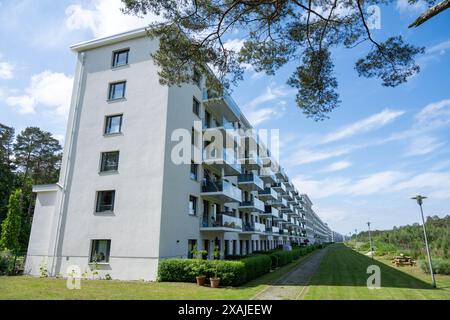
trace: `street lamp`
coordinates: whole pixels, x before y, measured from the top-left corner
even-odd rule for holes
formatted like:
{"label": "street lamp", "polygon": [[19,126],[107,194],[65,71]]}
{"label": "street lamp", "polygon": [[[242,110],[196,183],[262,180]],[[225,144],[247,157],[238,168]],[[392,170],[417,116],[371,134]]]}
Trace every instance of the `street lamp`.
{"label": "street lamp", "polygon": [[374,251],[373,249],[371,236],[370,225],[372,223],[368,222],[367,221],[369,236],[369,240],[370,244],[371,256],[373,260]]}
{"label": "street lamp", "polygon": [[427,198],[427,197],[419,195],[418,195],[410,199],[416,200],[418,205],[420,206],[421,215],[423,224],[423,229],[425,242],[428,259],[429,267],[432,279],[432,288],[436,288],[435,276],[434,275],[432,265],[432,261],[428,243],[426,229],[423,211],[422,204],[423,204],[423,200]]}

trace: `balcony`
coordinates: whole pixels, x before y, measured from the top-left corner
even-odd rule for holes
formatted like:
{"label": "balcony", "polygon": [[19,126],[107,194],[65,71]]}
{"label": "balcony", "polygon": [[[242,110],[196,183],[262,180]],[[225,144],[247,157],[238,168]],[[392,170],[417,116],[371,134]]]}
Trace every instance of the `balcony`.
{"label": "balcony", "polygon": [[266,232],[268,233],[279,234],[279,228],[275,226],[271,226],[273,227],[266,227]]}
{"label": "balcony", "polygon": [[283,222],[288,222],[288,216],[286,214],[280,213],[279,213],[278,217],[274,217],[274,221],[275,220]]}
{"label": "balcony", "polygon": [[203,90],[203,101],[204,105],[212,110],[216,114],[220,116],[228,119],[232,119],[234,121],[239,121],[241,116],[241,112],[238,106],[228,93],[224,92],[223,94],[219,94],[211,90]]}
{"label": "balcony", "polygon": [[202,220],[200,228],[201,231],[242,231],[243,225],[241,219],[230,215],[230,213],[226,212],[216,213],[216,218],[208,220]]}
{"label": "balcony", "polygon": [[284,195],[283,193],[283,197],[289,201],[295,200],[294,199],[291,191],[286,191]]}
{"label": "balcony", "polygon": [[277,192],[272,188],[270,187],[271,188],[266,188],[263,190],[258,192],[258,197],[263,200],[268,201],[276,200],[278,196]]}
{"label": "balcony", "polygon": [[275,173],[276,177],[282,181],[287,181],[288,179],[288,178],[283,168],[279,167],[279,170]]}
{"label": "balcony", "polygon": [[281,210],[283,212],[287,214],[294,214],[294,209],[292,205],[287,205],[286,207],[282,207]]}
{"label": "balcony", "polygon": [[289,180],[288,180],[285,182],[287,190],[290,191],[294,192],[295,191],[295,187],[291,181]]}
{"label": "balcony", "polygon": [[203,153],[203,164],[213,167],[217,170],[221,170],[223,168],[225,172],[225,175],[236,175],[241,174],[241,168],[240,163],[238,163],[233,154],[233,152],[227,149],[221,149],[213,147],[206,147]]}
{"label": "balcony", "polygon": [[254,153],[250,154],[244,155],[244,157],[240,159],[241,166],[249,169],[250,170],[256,170],[261,168],[262,166],[262,161],[259,156]]}
{"label": "balcony", "polygon": [[250,173],[248,174],[242,174],[238,176],[238,186],[242,189],[243,189],[247,191],[260,191],[264,189],[264,184],[260,177],[259,178],[256,174]]}
{"label": "balcony", "polygon": [[265,208],[264,202],[256,198],[251,199],[253,200],[247,201],[242,201],[239,206],[239,210],[243,211],[254,212],[264,212]]}
{"label": "balcony", "polygon": [[220,180],[215,182],[213,181],[206,181],[202,186],[202,190],[201,195],[203,198],[224,203],[237,202],[242,202],[242,194],[241,190],[228,181],[226,180]]}
{"label": "balcony", "polygon": [[281,194],[285,194],[287,190],[284,184],[285,183],[279,182],[272,184],[272,188],[274,189]]}
{"label": "balcony", "polygon": [[259,214],[261,217],[272,218],[277,218],[279,215],[279,210],[275,208],[270,205],[265,205],[265,211]]}
{"label": "balcony", "polygon": [[[223,145],[231,145],[226,143],[228,141],[235,141],[239,144],[240,143],[239,124],[238,122],[229,122],[224,119],[222,125],[214,126],[210,124],[203,122],[203,141],[212,141],[216,139],[222,140],[224,143]],[[224,138],[229,139],[231,140],[224,140]]]}
{"label": "balcony", "polygon": [[265,224],[257,223],[255,222],[254,224],[244,225],[243,229],[245,233],[264,233],[266,232],[266,228]]}
{"label": "balcony", "polygon": [[286,208],[288,207],[287,200],[285,199],[280,197],[280,198],[271,201],[270,204],[275,207],[280,208]]}
{"label": "balcony", "polygon": [[269,168],[263,168],[260,173],[260,176],[264,183],[268,183],[272,184],[277,182],[275,175],[271,169]]}
{"label": "balcony", "polygon": [[280,229],[279,232],[280,235],[288,235],[289,234],[289,230],[287,229]]}

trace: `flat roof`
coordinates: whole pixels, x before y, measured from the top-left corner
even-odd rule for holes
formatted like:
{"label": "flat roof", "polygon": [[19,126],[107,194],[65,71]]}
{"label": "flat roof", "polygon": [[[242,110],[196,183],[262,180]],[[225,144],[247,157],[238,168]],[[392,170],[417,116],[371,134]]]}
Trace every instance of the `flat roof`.
{"label": "flat roof", "polygon": [[57,184],[45,184],[41,185],[33,185],[32,187],[32,191],[37,193],[44,192],[55,192],[61,189],[59,185]]}

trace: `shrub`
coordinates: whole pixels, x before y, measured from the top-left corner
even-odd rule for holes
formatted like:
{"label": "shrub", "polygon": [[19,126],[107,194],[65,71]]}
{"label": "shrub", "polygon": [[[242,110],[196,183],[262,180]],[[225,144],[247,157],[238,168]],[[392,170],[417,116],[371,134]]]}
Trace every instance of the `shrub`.
{"label": "shrub", "polygon": [[[437,274],[450,275],[450,259],[435,258],[434,260],[433,258],[433,270],[435,274]],[[420,267],[424,272],[429,273],[430,273],[428,262],[427,260],[421,260],[420,263]]]}
{"label": "shrub", "polygon": [[158,276],[159,281],[186,282],[195,282],[196,276],[200,275],[204,275],[208,278],[213,277],[217,271],[217,277],[221,278],[221,284],[225,286],[238,286],[243,284],[248,281],[260,276],[270,271],[271,263],[270,257],[263,255],[256,255],[237,261],[215,260],[177,259],[167,259],[159,261]]}
{"label": "shrub", "polygon": [[245,267],[246,273],[245,282],[256,278],[270,271],[272,263],[271,257],[267,255],[256,255],[241,260]]}
{"label": "shrub", "polygon": [[274,254],[270,254],[269,256],[271,259],[271,269],[273,270],[277,268],[278,268],[279,265],[278,260],[278,256]]}
{"label": "shrub", "polygon": [[24,256],[17,256],[16,259],[14,268],[14,260],[15,258],[13,254],[12,255],[10,251],[4,251],[0,252],[0,275],[13,275],[17,274],[22,271],[23,271],[24,260]]}

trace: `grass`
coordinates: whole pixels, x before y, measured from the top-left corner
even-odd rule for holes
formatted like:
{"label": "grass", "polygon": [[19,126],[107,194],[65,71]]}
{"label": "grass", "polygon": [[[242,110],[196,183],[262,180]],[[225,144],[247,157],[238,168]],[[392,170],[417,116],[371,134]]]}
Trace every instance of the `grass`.
{"label": "grass", "polygon": [[[397,268],[392,266],[388,257],[377,258],[374,260],[355,251],[342,244],[329,245],[327,256],[322,261],[318,269],[312,279],[309,287],[303,299],[380,299],[397,300],[412,299],[416,300],[421,299],[450,299],[450,276],[437,275],[436,278],[438,289],[432,289],[430,283],[430,276],[424,273],[417,267],[412,267],[406,266]],[[367,267],[372,264],[379,265],[381,272],[381,289],[368,289],[366,283],[369,274],[366,273]]]}
{"label": "grass", "polygon": [[142,282],[94,280],[81,280],[81,290],[67,290],[65,279],[41,278],[37,278],[24,276],[8,277],[0,277],[0,299],[37,299],[50,300],[54,299],[58,300],[67,299],[95,299],[116,300],[125,299],[140,300],[144,299],[149,300],[190,300],[195,299],[202,300],[225,299],[243,300],[250,299],[283,276],[301,263],[309,254],[298,260],[252,281],[241,287],[227,287],[218,289],[214,289],[207,287],[199,287],[194,283],[150,282]]}

